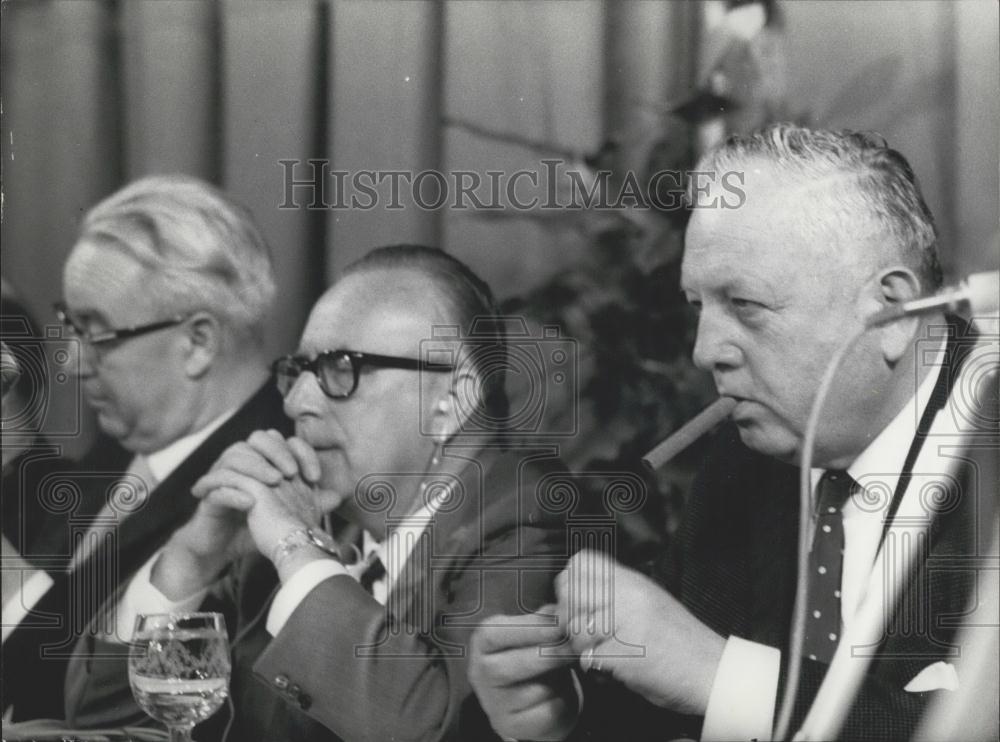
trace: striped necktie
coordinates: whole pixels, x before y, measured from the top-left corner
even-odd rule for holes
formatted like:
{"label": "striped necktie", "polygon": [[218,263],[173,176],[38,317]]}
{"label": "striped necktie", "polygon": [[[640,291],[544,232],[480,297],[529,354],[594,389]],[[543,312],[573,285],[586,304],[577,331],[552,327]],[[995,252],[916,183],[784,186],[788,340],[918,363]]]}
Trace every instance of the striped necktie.
{"label": "striped necktie", "polygon": [[110,534],[119,527],[126,517],[142,507],[158,483],[149,466],[146,457],[138,453],[120,479],[105,492],[106,500],[86,531],[75,545],[69,572],[75,571],[90,558],[102,542],[106,542]]}

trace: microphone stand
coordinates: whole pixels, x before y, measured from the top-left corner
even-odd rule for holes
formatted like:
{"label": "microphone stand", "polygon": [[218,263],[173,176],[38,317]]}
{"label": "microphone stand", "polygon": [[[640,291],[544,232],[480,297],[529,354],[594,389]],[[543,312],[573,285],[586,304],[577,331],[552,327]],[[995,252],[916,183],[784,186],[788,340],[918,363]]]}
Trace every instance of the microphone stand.
{"label": "microphone stand", "polygon": [[[793,739],[802,741],[835,739],[841,730],[880,643],[893,608],[914,567],[924,555],[919,545],[925,537],[934,513],[912,492],[916,480],[911,479],[874,565],[867,592],[855,616],[843,632],[832,662],[801,728]],[[949,396],[948,404],[936,416],[928,433],[931,440],[924,446],[913,467],[914,472],[938,472],[943,492],[962,460],[953,453],[967,446],[971,433],[958,427],[961,416],[945,411],[963,401],[964,382],[973,374],[982,374],[982,365],[970,370],[968,362],[961,370]],[[994,383],[999,366],[993,363],[984,376],[975,377],[976,382]],[[919,532],[914,534],[914,522],[920,522]],[[802,518],[810,518],[810,512],[804,512]],[[855,654],[857,647],[865,650]],[[898,543],[900,548],[891,548]]]}

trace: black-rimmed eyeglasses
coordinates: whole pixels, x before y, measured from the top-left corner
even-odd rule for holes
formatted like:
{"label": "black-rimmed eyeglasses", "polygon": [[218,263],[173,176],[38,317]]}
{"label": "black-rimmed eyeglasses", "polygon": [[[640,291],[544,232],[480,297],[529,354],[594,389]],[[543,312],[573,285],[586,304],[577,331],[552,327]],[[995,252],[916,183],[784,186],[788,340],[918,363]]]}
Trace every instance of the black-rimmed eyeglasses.
{"label": "black-rimmed eyeglasses", "polygon": [[178,325],[184,322],[188,317],[178,316],[168,319],[141,325],[97,331],[95,332],[79,326],[69,313],[64,302],[57,302],[53,306],[57,319],[72,334],[88,345],[94,346],[131,338],[143,335]]}
{"label": "black-rimmed eyeglasses", "polygon": [[366,353],[355,351],[339,349],[321,352],[313,360],[304,356],[290,355],[279,358],[271,365],[281,396],[287,396],[299,376],[306,371],[314,374],[322,391],[329,397],[335,399],[344,399],[350,396],[357,388],[361,371],[364,367],[387,368],[436,372],[451,372],[455,366],[447,363],[433,363],[416,359]]}

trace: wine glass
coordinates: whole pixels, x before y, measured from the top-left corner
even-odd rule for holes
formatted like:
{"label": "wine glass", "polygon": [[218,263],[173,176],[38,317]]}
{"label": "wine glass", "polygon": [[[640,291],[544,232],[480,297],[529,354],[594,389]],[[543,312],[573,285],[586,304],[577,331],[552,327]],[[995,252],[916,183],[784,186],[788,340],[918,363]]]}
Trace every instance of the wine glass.
{"label": "wine glass", "polygon": [[220,613],[149,614],[137,616],[129,658],[129,678],[133,694],[140,707],[151,717],[165,724],[169,730],[171,742],[191,742],[191,728],[217,711],[227,697],[231,668],[228,641],[224,620]]}

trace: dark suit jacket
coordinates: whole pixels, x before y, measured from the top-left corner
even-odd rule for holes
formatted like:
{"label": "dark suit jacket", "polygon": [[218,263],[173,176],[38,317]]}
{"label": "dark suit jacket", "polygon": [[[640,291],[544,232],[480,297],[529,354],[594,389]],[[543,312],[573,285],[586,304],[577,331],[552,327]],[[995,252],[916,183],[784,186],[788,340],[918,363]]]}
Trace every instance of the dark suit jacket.
{"label": "dark suit jacket", "polygon": [[86,533],[133,456],[116,445],[103,446],[76,466],[45,477],[37,497],[64,504],[54,509],[26,558],[48,569],[55,582],[3,647],[3,707],[14,703],[15,720],[64,717],[64,700],[62,692],[67,664],[81,635],[98,627],[88,626],[98,610],[124,579],[142,565],[192,513],[197,502],[190,494],[190,487],[203,475],[226,448],[260,428],[276,428],[290,434],[292,424],[283,414],[281,398],[270,379],[236,413],[215,431],[156,488],[142,506],[109,531],[109,537],[79,568],[67,573],[75,537]]}
{"label": "dark suit jacket", "polygon": [[30,446],[5,466],[0,483],[0,494],[2,501],[0,508],[0,526],[4,535],[21,555],[29,556],[53,553],[65,553],[68,534],[64,529],[59,529],[64,542],[59,551],[53,552],[49,545],[39,541],[54,504],[45,501],[38,496],[49,479],[60,472],[77,469],[79,465],[62,456],[62,449],[60,445],[48,442],[44,437],[37,437]]}
{"label": "dark suit jacket", "polygon": [[[722,636],[734,635],[781,649],[786,662],[796,579],[799,469],[755,453],[741,443],[736,427],[728,424],[717,432],[690,495],[680,538],[676,583],[668,586],[697,617]],[[841,735],[846,740],[904,739],[911,736],[933,692],[909,693],[902,688],[925,667],[939,660],[956,661],[956,630],[967,607],[976,567],[981,564],[974,530],[981,525],[984,504],[996,496],[997,432],[988,430],[989,420],[997,420],[995,408],[969,427],[982,426],[970,438],[969,451],[954,453],[961,463],[930,528],[923,556],[903,591],[869,671]],[[588,676],[585,715],[576,733],[581,739],[662,739],[700,735],[701,719],[678,716],[640,700],[612,681]],[[946,400],[971,339],[967,325],[953,320],[947,374],[941,374],[928,409]],[[804,659],[792,730],[799,728],[827,670],[826,664]],[[921,436],[918,432],[900,482],[900,489],[906,483]],[[936,445],[932,437],[925,437],[926,445]],[[783,669],[779,697],[785,681]],[[937,414],[954,414],[946,408]]]}
{"label": "dark suit jacket", "polygon": [[[321,583],[300,604],[277,637],[269,637],[264,625],[277,582],[271,563],[259,556],[246,560],[205,607],[225,610],[233,639],[233,673],[231,689],[237,713],[227,740],[336,740],[357,741],[491,739],[469,707],[475,703],[465,671],[468,640],[473,627],[491,615],[527,612],[552,599],[552,580],[567,560],[567,538],[562,518],[537,497],[536,484],[547,475],[564,476],[553,447],[503,451],[493,448],[449,446],[445,455],[467,459],[453,499],[440,509],[414,550],[383,607],[352,578],[338,575]],[[123,660],[75,662],[68,692],[70,720],[88,725],[133,722],[141,718],[130,695]],[[222,718],[211,720],[195,731],[200,740],[217,739]],[[90,649],[123,652],[103,643]],[[466,719],[477,726],[467,732]]]}

